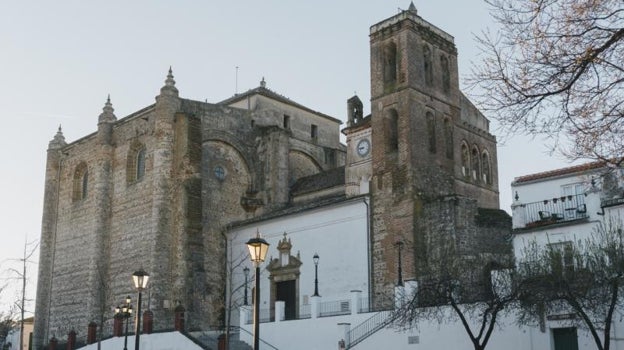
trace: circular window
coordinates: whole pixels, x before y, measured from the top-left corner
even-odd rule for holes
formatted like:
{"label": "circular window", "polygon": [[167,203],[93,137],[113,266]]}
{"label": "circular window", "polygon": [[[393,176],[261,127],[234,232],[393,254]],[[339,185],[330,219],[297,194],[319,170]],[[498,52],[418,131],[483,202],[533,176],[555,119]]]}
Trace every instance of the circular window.
{"label": "circular window", "polygon": [[214,176],[219,180],[224,180],[226,176],[226,172],[224,168],[221,166],[216,166],[214,169]]}

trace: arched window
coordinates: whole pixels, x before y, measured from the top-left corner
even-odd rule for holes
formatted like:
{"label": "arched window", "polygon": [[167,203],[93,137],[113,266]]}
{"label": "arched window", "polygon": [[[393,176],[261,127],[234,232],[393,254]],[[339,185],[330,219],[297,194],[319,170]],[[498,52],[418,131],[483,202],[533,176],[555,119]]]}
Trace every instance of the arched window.
{"label": "arched window", "polygon": [[128,152],[126,173],[127,177],[127,183],[133,183],[142,180],[145,175],[146,165],[146,149],[144,145],[139,142],[134,142],[131,146]]}
{"label": "arched window", "polygon": [[461,167],[462,174],[465,178],[470,176],[470,157],[468,145],[464,142],[462,142],[461,149],[461,161],[462,169]]}
{"label": "arched window", "polygon": [[81,162],[76,168],[74,172],[72,197],[73,201],[79,201],[85,199],[87,195],[88,191],[88,171],[87,166],[85,162]]}
{"label": "arched window", "polygon": [[431,58],[431,51],[428,45],[423,45],[423,67],[425,83],[428,86],[432,86],[433,84],[432,61]]}
{"label": "arched window", "polygon": [[477,182],[481,181],[480,164],[480,156],[478,148],[474,146],[471,153],[471,157],[472,175],[473,180]]}
{"label": "arched window", "polygon": [[490,163],[489,154],[486,150],[484,150],[481,157],[482,173],[483,183],[488,184],[492,184],[492,180]]}
{"label": "arched window", "polygon": [[386,151],[390,153],[391,152],[396,152],[398,149],[398,112],[394,109],[389,109],[386,113],[384,120],[384,134],[386,141]]}
{"label": "arched window", "polygon": [[450,70],[448,60],[446,56],[442,55],[441,57],[440,55],[440,61],[442,74],[442,85],[444,93],[449,93],[450,91]]}
{"label": "arched window", "polygon": [[429,151],[432,153],[436,153],[436,135],[435,120],[434,116],[431,112],[427,112],[426,114],[426,118],[429,146]]}
{"label": "arched window", "polygon": [[142,179],[145,173],[145,148],[141,148],[138,152],[136,158],[136,179],[138,180]]}
{"label": "arched window", "polygon": [[384,47],[383,52],[383,80],[386,86],[396,83],[397,73],[397,49],[395,44],[391,42]]}
{"label": "arched window", "polygon": [[449,118],[444,119],[444,132],[446,153],[446,157],[449,159],[453,159],[454,152],[453,149],[454,142],[453,141],[453,127],[451,123]]}

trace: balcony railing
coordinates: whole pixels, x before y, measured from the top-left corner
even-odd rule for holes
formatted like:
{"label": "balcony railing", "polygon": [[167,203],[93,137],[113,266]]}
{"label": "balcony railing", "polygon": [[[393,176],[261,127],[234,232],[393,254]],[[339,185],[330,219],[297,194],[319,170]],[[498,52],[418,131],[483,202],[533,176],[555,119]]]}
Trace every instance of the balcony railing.
{"label": "balcony railing", "polygon": [[587,208],[585,202],[585,195],[571,195],[548,199],[537,202],[522,204],[520,210],[524,209],[524,228],[532,228],[585,218],[587,217]]}

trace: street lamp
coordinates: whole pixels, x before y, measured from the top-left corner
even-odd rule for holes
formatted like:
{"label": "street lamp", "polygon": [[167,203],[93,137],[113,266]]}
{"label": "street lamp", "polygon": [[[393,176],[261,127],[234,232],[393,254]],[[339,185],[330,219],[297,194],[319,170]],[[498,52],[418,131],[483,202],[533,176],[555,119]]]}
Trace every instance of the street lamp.
{"label": "street lamp", "polygon": [[398,275],[397,286],[404,286],[402,276],[402,263],[401,254],[404,243],[400,240],[395,243],[398,253],[398,269],[397,273]]}
{"label": "street lamp", "polygon": [[145,272],[142,268],[141,270],[134,272],[132,276],[133,278],[134,285],[138,292],[137,311],[137,320],[135,336],[135,350],[139,350],[140,333],[141,319],[141,310],[142,292],[147,286],[149,278],[149,274]]}
{"label": "street lamp", "polygon": [[315,266],[315,283],[314,292],[313,296],[320,296],[318,292],[318,270],[319,256],[316,252],[313,257],[313,259]]}
{"label": "street lamp", "polygon": [[255,280],[254,305],[253,321],[254,325],[254,330],[253,337],[254,343],[253,350],[259,350],[259,328],[260,284],[260,265],[265,259],[269,246],[268,242],[260,237],[259,231],[258,230],[255,238],[251,238],[246,244],[249,250],[251,260],[255,267]]}
{"label": "street lamp", "polygon": [[250,271],[248,267],[245,267],[243,270],[245,279],[244,288],[244,305],[248,305],[248,283],[248,279],[249,271]]}
{"label": "street lamp", "polygon": [[115,315],[124,319],[125,319],[125,329],[124,346],[124,350],[128,350],[127,349],[128,325],[130,316],[132,315],[132,310],[131,299],[129,295],[125,300],[125,304],[120,305],[122,306],[117,306],[115,309]]}

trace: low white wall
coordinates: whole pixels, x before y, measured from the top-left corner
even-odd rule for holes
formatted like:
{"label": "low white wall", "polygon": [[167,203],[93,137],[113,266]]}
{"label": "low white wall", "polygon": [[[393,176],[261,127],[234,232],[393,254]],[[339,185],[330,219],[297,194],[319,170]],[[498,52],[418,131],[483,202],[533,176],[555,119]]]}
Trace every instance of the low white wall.
{"label": "low white wall", "polygon": [[[202,348],[198,345],[179,332],[175,331],[174,332],[143,334],[140,337],[140,350],[146,350],[202,350]],[[101,350],[118,350],[124,348],[124,336],[110,338],[101,342]],[[128,342],[127,346],[128,350],[135,350],[135,340],[134,336],[128,336]],[[79,349],[88,350],[98,350],[98,344],[94,343],[81,348]]]}
{"label": "low white wall", "polygon": [[[344,323],[349,323],[351,327],[355,327],[375,314],[373,313],[302,320],[286,321],[275,323],[260,323],[260,338],[280,350],[294,349],[303,350],[327,350],[338,349],[338,341],[344,338]],[[465,330],[459,321],[440,323],[433,320],[420,322],[415,328],[405,330],[389,327],[379,331],[356,346],[356,350],[444,349],[472,349],[472,345]],[[541,332],[538,327],[518,326],[513,316],[509,315],[500,318],[487,346],[487,350],[543,350],[554,349],[551,329],[571,326],[560,321],[547,321],[545,331]],[[597,349],[588,331],[581,329],[577,329],[579,350],[592,350]],[[614,327],[612,335],[611,349],[624,350],[624,340],[619,336],[623,331],[622,324],[618,322]],[[241,340],[252,345],[252,325],[243,326],[249,333],[241,332]],[[273,349],[260,341],[260,349]]]}

